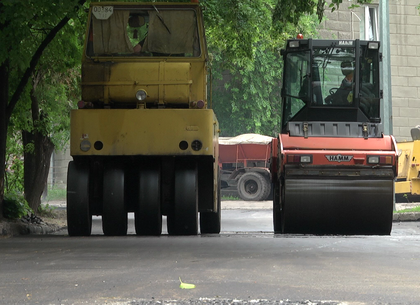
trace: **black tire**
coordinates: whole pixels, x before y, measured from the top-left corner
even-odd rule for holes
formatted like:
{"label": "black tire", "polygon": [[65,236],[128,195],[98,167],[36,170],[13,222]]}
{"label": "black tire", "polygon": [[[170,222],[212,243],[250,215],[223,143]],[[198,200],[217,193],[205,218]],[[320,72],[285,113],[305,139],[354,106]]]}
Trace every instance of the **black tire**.
{"label": "black tire", "polygon": [[160,206],[160,168],[157,166],[151,166],[148,168],[144,168],[140,169],[139,180],[139,196],[135,211],[135,229],[137,235],[148,235],[157,236],[161,235],[162,229],[162,218]]}
{"label": "black tire", "polygon": [[282,221],[281,208],[281,204],[280,200],[281,196],[280,192],[281,188],[279,184],[281,182],[277,181],[273,183],[273,219],[274,233],[277,234],[282,233]]}
{"label": "black tire", "polygon": [[266,199],[270,192],[270,184],[268,180],[262,174],[255,172],[248,172],[243,174],[240,178],[238,182],[238,193],[241,199],[247,201],[260,201]]}
{"label": "black tire", "polygon": [[285,190],[285,182],[286,181],[282,180],[282,184],[280,186],[280,215],[281,229],[281,233],[287,233],[285,232],[286,216],[286,209]]}
{"label": "black tire", "polygon": [[169,235],[197,235],[198,231],[198,207],[197,200],[198,196],[197,189],[197,170],[195,164],[191,165],[191,164],[184,163],[176,165],[175,174],[175,184],[174,205],[172,211],[168,214],[167,221],[168,231]]}
{"label": "black tire", "polygon": [[219,234],[221,230],[221,200],[220,191],[221,187],[220,180],[220,172],[219,174],[219,178],[218,180],[219,182],[217,186],[217,212],[201,212],[200,215],[200,230],[201,234]]}
{"label": "black tire", "polygon": [[70,161],[68,166],[67,181],[67,218],[68,234],[71,236],[91,236],[92,220],[92,215],[90,214],[89,201],[89,166],[86,164],[78,164],[73,161]]}
{"label": "black tire", "polygon": [[123,236],[127,234],[128,218],[124,200],[124,168],[120,165],[105,164],[104,169],[103,199],[102,225],[104,234],[108,236]]}

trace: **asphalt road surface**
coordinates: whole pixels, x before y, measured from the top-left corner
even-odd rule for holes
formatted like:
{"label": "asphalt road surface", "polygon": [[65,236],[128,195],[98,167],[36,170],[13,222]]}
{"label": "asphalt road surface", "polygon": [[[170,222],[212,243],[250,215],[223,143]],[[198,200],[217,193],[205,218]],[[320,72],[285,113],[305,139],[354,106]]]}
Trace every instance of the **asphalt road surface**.
{"label": "asphalt road surface", "polygon": [[[392,236],[315,236],[273,235],[270,210],[222,210],[222,234],[181,237],[135,237],[131,218],[128,237],[106,237],[102,235],[100,217],[94,220],[94,235],[88,238],[70,238],[65,230],[49,236],[26,236],[4,239],[0,239],[0,304],[364,304],[420,304],[420,222],[394,223]],[[185,290],[179,287],[179,277],[184,282],[197,285],[194,289]]]}

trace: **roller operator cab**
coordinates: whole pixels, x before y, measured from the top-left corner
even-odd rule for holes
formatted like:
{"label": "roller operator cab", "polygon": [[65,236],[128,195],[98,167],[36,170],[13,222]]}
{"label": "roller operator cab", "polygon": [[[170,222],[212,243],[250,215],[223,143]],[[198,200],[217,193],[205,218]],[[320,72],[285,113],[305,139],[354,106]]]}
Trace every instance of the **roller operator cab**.
{"label": "roller operator cab", "polygon": [[273,205],[274,229],[276,233],[333,234],[377,234],[381,235],[390,234],[392,225],[394,181],[397,171],[397,152],[394,138],[383,134],[380,111],[381,107],[380,68],[381,60],[380,43],[375,41],[347,40],[325,40],[297,39],[288,41],[282,53],[284,61],[284,70],[282,94],[282,127],[278,139],[273,142],[273,158],[272,167],[274,186],[274,201]]}
{"label": "roller operator cab", "polygon": [[220,233],[220,221],[219,170],[217,162],[219,125],[207,99],[207,53],[202,14],[198,3],[140,3],[102,2],[90,4],[82,66],[82,99],[71,115],[71,154],[74,160],[69,163],[67,193],[68,228],[69,234],[74,236],[91,234],[92,215],[102,215],[104,235],[127,235],[127,212],[134,212],[136,233],[140,235],[160,235],[162,231],[162,216],[167,215],[168,233],[172,235],[193,235],[199,233]]}

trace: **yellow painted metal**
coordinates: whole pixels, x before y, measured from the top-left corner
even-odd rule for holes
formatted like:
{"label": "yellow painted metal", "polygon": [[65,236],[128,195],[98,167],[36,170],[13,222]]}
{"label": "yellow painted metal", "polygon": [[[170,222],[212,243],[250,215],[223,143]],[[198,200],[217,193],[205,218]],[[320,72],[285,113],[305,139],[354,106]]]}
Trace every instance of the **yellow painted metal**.
{"label": "yellow painted metal", "polygon": [[188,104],[192,101],[202,100],[205,101],[206,72],[204,62],[162,62],[126,62],[108,63],[98,66],[98,63],[90,62],[84,63],[83,67],[84,75],[82,85],[82,93],[84,102],[91,102],[100,101],[106,103],[110,101],[127,102],[137,103],[136,92],[141,89],[145,90],[147,93],[146,103],[172,104]]}
{"label": "yellow painted metal", "polygon": [[398,175],[397,180],[398,180],[395,184],[395,190],[396,194],[405,194],[420,195],[420,181],[419,177],[420,169],[420,139],[415,141],[402,142],[397,143],[398,153]]}
{"label": "yellow painted metal", "polygon": [[400,194],[411,193],[411,181],[400,181],[395,183],[395,192],[396,194]]}
{"label": "yellow painted metal", "polygon": [[[97,2],[99,3],[91,3],[91,7],[98,6],[113,6],[125,9],[148,7],[159,7],[169,6],[175,9],[191,9],[196,11],[197,27],[201,52],[199,56],[191,57],[184,57],[170,56],[166,57],[144,56],[87,56],[88,39],[86,39],[82,64],[82,98],[85,102],[122,103],[137,103],[135,93],[141,89],[145,90],[148,96],[145,102],[161,105],[181,104],[186,105],[193,101],[203,100],[207,107],[207,63],[208,59],[201,11],[198,3],[161,3],[157,2],[149,3]],[[89,37],[89,25],[86,31],[86,37]],[[89,12],[89,21],[92,16]]]}
{"label": "yellow painted metal", "polygon": [[[134,155],[157,156],[172,155],[176,156],[189,155],[213,155],[217,161],[217,152],[216,148],[218,142],[219,126],[213,110],[183,109],[87,109],[83,110],[72,110],[71,115],[71,156],[119,156]],[[198,139],[203,145],[202,149],[198,151],[192,150],[191,143]],[[184,150],[180,148],[180,144],[183,140],[188,144],[188,148]],[[82,151],[81,146],[86,150],[86,142],[90,142],[90,148],[86,151]],[[104,146],[99,150],[95,148],[95,143],[103,143],[99,147]]]}
{"label": "yellow painted metal", "polygon": [[420,178],[412,178],[411,183],[411,194],[414,195],[420,195]]}

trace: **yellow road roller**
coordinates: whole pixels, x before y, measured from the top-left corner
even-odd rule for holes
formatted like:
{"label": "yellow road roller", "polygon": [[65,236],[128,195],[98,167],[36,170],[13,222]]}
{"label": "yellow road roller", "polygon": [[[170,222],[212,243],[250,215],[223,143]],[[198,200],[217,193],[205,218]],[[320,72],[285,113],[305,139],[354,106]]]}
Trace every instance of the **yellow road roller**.
{"label": "yellow road roller", "polygon": [[99,2],[90,5],[82,63],[82,99],[71,113],[71,155],[73,159],[68,165],[67,206],[68,231],[70,236],[87,236],[91,234],[92,215],[102,215],[103,234],[111,236],[127,235],[128,212],[134,212],[136,235],[160,235],[162,231],[162,217],[167,215],[167,231],[169,235],[189,235],[220,233],[220,209],[218,151],[219,124],[207,98],[208,56],[206,46],[202,13],[198,3],[145,3]]}

